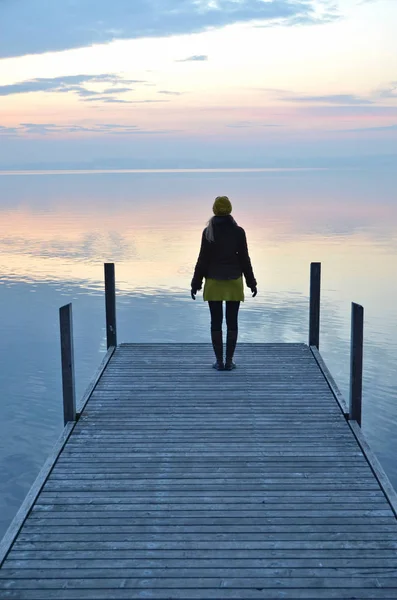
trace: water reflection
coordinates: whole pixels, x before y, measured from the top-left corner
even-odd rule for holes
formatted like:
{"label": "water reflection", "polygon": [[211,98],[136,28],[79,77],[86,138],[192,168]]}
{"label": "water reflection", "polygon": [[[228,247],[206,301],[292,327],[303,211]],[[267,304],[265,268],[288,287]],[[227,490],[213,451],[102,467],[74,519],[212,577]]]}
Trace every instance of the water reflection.
{"label": "water reflection", "polygon": [[197,254],[201,230],[210,215],[211,199],[219,193],[228,193],[234,202],[236,219],[247,229],[250,251],[260,289],[257,299],[248,296],[240,316],[241,341],[307,341],[309,262],[321,261],[323,270],[321,352],[335,378],[347,398],[350,303],[356,301],[365,305],[365,366],[363,428],[393,482],[397,487],[397,469],[394,459],[397,444],[397,409],[395,404],[397,344],[396,281],[390,274],[397,272],[396,243],[397,206],[394,199],[394,173],[328,172],[308,172],[87,175],[83,177],[0,177],[0,297],[4,319],[0,324],[3,343],[0,349],[0,536],[14,515],[62,427],[58,317],[58,307],[73,300],[77,384],[80,397],[105,351],[103,284],[103,261],[116,261],[118,292],[118,325],[120,341],[208,342],[208,307],[199,299],[194,304],[189,298],[189,284]]}

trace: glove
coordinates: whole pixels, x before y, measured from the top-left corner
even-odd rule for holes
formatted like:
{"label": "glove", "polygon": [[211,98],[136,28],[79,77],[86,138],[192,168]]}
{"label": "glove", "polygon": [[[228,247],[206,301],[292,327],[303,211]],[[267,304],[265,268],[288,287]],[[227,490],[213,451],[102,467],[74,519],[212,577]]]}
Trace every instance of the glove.
{"label": "glove", "polygon": [[191,296],[194,301],[196,298],[197,290],[193,288],[191,290]]}
{"label": "glove", "polygon": [[255,297],[257,294],[257,286],[255,286],[251,288],[252,296],[253,297]]}

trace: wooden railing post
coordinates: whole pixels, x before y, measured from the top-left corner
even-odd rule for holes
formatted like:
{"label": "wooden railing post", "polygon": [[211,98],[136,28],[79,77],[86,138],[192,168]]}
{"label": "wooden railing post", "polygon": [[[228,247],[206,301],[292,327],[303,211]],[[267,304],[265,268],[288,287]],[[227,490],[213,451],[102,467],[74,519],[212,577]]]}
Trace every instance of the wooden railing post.
{"label": "wooden railing post", "polygon": [[107,346],[108,350],[112,346],[117,346],[116,310],[115,272],[115,267],[114,263],[105,263],[104,267],[105,269],[105,293],[106,315]]}
{"label": "wooden railing post", "polygon": [[321,263],[311,263],[310,278],[310,303],[309,326],[309,346],[314,346],[319,348],[320,322],[320,301],[321,279]]}
{"label": "wooden railing post", "polygon": [[362,415],[362,389],[363,367],[363,336],[364,314],[364,310],[362,306],[352,302],[351,315],[351,338],[350,361],[350,397],[349,418],[356,421],[361,427]]}
{"label": "wooden railing post", "polygon": [[61,349],[62,377],[63,399],[64,424],[76,420],[75,380],[74,375],[74,358],[73,337],[72,304],[68,304],[60,308],[60,327]]}

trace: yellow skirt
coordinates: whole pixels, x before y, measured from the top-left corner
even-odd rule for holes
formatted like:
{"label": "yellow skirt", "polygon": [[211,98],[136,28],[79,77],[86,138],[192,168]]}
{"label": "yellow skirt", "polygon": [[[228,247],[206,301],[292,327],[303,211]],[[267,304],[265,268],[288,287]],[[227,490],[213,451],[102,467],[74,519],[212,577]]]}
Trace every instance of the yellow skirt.
{"label": "yellow skirt", "polygon": [[204,301],[237,301],[244,302],[244,289],[242,276],[237,279],[229,280],[224,280],[206,279],[203,292],[203,297]]}

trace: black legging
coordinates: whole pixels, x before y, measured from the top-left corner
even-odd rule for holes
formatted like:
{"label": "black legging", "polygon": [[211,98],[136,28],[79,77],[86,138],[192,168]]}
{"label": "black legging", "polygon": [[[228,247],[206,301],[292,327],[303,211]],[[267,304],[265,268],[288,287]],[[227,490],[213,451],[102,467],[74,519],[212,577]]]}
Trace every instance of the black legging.
{"label": "black legging", "polygon": [[[211,331],[219,331],[222,329],[223,315],[223,305],[222,301],[209,301],[209,306],[211,314]],[[226,319],[227,329],[237,331],[238,329],[238,314],[240,303],[239,301],[226,301]]]}

